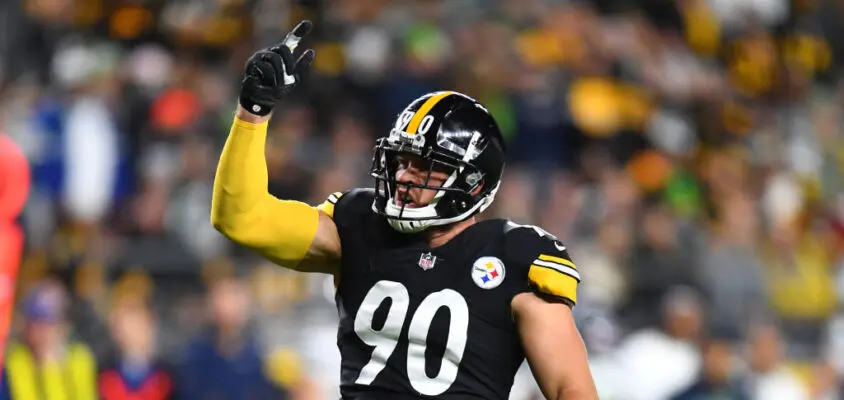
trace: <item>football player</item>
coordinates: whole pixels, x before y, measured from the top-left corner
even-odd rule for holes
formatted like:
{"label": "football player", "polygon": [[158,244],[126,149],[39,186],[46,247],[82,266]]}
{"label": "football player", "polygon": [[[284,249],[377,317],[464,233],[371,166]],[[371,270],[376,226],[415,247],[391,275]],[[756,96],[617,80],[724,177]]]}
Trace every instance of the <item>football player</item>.
{"label": "football player", "polygon": [[563,244],[541,228],[499,220],[476,221],[475,216],[490,206],[499,187],[504,166],[504,142],[495,121],[483,106],[470,97],[451,91],[431,93],[414,100],[397,118],[390,133],[376,142],[371,171],[376,187],[333,193],[319,206],[275,198],[267,192],[267,167],[264,154],[268,119],[275,104],[291,91],[315,57],[311,49],[294,58],[293,52],[312,25],[304,20],[277,46],[258,51],[246,63],[237,113],[218,166],[215,181],[211,222],[222,234],[279,265],[298,271],[333,274],[336,282],[336,303],[340,318],[337,343],[341,354],[341,392],[343,399],[507,399],[517,370],[526,357],[544,395],[550,399],[598,399],[583,344],[572,317],[579,275]]}

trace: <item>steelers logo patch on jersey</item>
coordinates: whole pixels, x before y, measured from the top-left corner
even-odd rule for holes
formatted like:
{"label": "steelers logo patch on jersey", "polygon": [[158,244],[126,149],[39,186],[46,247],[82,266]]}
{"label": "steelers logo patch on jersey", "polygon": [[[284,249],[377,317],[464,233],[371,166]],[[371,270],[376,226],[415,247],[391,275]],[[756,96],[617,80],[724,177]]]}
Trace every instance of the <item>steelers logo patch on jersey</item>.
{"label": "steelers logo patch on jersey", "polygon": [[505,268],[503,262],[499,259],[495,257],[482,257],[474,262],[471,273],[474,281],[480,288],[487,289],[492,289],[500,285],[503,281],[505,277]]}

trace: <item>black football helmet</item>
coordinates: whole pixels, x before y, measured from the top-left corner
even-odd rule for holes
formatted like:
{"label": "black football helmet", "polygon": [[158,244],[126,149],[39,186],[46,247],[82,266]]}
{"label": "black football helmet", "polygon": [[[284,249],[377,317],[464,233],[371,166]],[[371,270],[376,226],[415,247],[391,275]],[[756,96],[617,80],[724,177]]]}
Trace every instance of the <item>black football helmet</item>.
{"label": "black football helmet", "polygon": [[[490,206],[499,187],[504,168],[505,146],[499,127],[486,108],[473,98],[457,92],[445,91],[427,94],[415,100],[398,115],[389,136],[378,139],[374,151],[371,172],[376,181],[373,210],[388,219],[389,224],[397,231],[405,233],[420,232],[431,226],[444,225],[464,220],[483,211]],[[397,182],[397,156],[408,154],[426,159],[429,179],[434,169],[450,173],[449,178],[440,186],[421,185],[401,182]],[[436,190],[436,195],[431,203],[422,207],[414,208],[398,205],[395,198],[397,185]]]}

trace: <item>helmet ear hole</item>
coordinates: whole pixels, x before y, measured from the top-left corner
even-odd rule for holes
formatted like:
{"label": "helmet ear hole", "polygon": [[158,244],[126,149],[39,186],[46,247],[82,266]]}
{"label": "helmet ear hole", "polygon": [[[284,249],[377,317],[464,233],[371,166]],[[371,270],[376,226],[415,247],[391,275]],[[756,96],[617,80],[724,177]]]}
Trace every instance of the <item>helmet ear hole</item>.
{"label": "helmet ear hole", "polygon": [[481,173],[478,171],[474,171],[474,172],[467,174],[464,179],[466,183],[469,187],[473,187],[477,185],[482,181],[483,177]]}
{"label": "helmet ear hole", "polygon": [[467,211],[475,205],[475,201],[473,201],[472,195],[468,193],[452,193],[451,198],[449,204],[451,209],[457,214],[461,214]]}

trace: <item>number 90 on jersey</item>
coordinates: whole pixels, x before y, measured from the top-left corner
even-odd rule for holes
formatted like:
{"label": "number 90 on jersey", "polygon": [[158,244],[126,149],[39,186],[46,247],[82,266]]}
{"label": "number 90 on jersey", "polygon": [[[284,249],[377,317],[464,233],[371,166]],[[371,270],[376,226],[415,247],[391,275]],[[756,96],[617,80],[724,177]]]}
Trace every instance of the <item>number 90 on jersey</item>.
{"label": "number 90 on jersey", "polygon": [[[361,370],[355,384],[370,385],[387,365],[399,342],[404,340],[407,344],[407,372],[409,381],[414,390],[424,395],[433,396],[439,395],[447,391],[456,380],[467,342],[469,315],[468,305],[464,297],[452,289],[446,289],[430,294],[423,299],[412,315],[408,316],[410,297],[406,287],[402,283],[383,280],[376,283],[369,291],[360,305],[354,321],[354,329],[358,337],[365,343],[373,348],[370,359]],[[426,374],[425,355],[427,344],[427,336],[436,313],[445,306],[450,314],[448,336],[440,370],[436,376],[430,377]],[[382,328],[376,330],[373,326],[373,319],[375,312],[387,298],[392,301]],[[409,316],[410,318],[407,337],[402,337],[402,330]]]}

